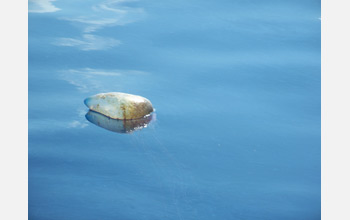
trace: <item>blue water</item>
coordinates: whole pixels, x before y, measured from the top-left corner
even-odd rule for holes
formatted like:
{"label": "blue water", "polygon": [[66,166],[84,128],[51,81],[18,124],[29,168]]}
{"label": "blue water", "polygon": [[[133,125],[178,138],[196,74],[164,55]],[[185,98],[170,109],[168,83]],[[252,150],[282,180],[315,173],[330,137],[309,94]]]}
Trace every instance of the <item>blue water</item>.
{"label": "blue water", "polygon": [[[307,220],[320,219],[321,206],[320,121],[320,1],[306,0],[230,0],[183,1],[127,0],[110,1],[86,0],[67,1],[29,0],[29,220],[36,220],[205,220],[209,219],[250,220]],[[88,121],[88,110],[82,101],[87,97],[102,92],[124,92],[144,96],[153,102],[156,113],[147,127],[130,133],[118,133]]]}

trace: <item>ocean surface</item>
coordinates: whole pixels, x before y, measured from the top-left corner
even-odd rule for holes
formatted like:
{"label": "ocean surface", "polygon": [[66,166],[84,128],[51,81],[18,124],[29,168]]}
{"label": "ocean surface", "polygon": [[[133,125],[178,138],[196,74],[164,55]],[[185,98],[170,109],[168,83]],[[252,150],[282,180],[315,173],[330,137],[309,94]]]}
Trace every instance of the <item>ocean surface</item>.
{"label": "ocean surface", "polygon": [[[29,220],[271,220],[315,220],[321,218],[321,105],[321,35],[320,0],[175,0],[139,0],[113,0],[109,1],[87,0],[29,0]],[[90,113],[83,102],[86,97],[103,92],[123,92],[144,96],[152,102],[156,112],[135,131],[124,129],[114,122]]]}

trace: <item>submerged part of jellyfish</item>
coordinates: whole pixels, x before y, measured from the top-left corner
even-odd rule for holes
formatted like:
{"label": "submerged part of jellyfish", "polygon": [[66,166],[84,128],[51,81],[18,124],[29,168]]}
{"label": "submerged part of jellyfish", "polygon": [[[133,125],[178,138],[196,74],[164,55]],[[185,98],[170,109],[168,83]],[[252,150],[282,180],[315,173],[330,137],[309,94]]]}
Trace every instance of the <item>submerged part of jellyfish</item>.
{"label": "submerged part of jellyfish", "polygon": [[85,116],[88,121],[98,126],[108,130],[111,131],[119,133],[132,133],[133,131],[140,130],[148,126],[148,125],[151,121],[155,120],[155,114],[150,114],[142,118],[125,120],[113,119],[97,112],[92,111],[90,110]]}
{"label": "submerged part of jellyfish", "polygon": [[112,92],[108,93],[102,93],[94,95],[85,99],[84,102],[87,107],[91,110],[97,112],[114,119],[138,119],[150,114],[154,111],[153,107],[150,101],[145,98],[140,96],[123,93],[117,92]]}

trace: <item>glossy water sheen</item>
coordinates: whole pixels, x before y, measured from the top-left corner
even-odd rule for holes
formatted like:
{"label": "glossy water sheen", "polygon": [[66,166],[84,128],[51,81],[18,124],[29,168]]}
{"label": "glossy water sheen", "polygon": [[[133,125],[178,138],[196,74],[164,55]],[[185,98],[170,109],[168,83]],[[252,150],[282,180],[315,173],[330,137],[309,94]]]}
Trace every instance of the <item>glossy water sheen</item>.
{"label": "glossy water sheen", "polygon": [[[34,220],[201,220],[213,219],[246,220],[307,220],[320,219],[320,1],[306,0],[229,0],[186,1],[182,0],[108,1],[65,0],[49,1],[42,0],[40,5],[30,1],[29,26],[29,219]],[[88,121],[85,116],[88,111],[82,100],[97,93],[112,91],[137,94],[150,99],[158,115],[146,128],[127,134],[113,132]]]}

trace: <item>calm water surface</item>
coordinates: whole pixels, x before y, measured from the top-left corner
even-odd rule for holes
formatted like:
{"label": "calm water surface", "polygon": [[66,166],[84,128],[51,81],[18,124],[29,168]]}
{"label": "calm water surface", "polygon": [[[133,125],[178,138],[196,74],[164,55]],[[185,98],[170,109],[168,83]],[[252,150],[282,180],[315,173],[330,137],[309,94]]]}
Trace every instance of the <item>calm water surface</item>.
{"label": "calm water surface", "polygon": [[[117,0],[111,1],[85,0],[29,1],[29,219],[34,220],[205,220],[209,219],[250,220],[307,220],[320,219],[320,1],[306,0],[194,1]],[[140,95],[149,98],[156,109],[156,113],[146,128],[127,134],[110,131],[91,122],[83,100],[94,93],[117,91]]]}

